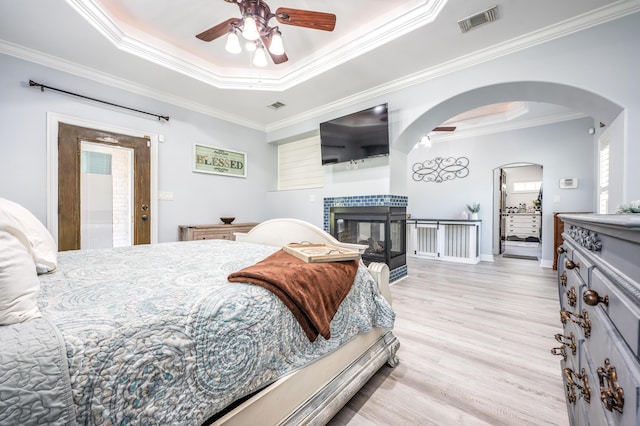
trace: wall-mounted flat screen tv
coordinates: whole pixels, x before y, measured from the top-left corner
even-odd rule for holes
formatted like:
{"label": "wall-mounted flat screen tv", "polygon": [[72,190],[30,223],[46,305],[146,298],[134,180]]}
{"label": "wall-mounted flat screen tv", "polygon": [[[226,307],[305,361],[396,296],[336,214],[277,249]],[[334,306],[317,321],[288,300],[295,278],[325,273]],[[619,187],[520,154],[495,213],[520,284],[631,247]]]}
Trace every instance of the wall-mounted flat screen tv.
{"label": "wall-mounted flat screen tv", "polygon": [[389,155],[389,141],[388,108],[387,104],[382,104],[377,106],[328,121],[320,124],[320,130],[322,161],[323,165],[348,162],[379,156]]}

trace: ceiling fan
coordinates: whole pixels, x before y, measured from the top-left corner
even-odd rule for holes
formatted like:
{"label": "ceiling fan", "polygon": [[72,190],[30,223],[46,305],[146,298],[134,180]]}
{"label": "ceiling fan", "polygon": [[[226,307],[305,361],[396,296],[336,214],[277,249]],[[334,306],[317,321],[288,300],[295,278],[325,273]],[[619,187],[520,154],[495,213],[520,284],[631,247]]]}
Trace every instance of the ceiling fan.
{"label": "ceiling fan", "polygon": [[267,66],[265,48],[276,65],[286,62],[288,58],[284,50],[282,39],[278,26],[270,27],[269,22],[273,17],[281,24],[296,26],[327,31],[334,31],[336,19],[334,14],[281,7],[273,14],[266,2],[262,0],[225,0],[226,2],[235,4],[240,8],[241,18],[230,18],[196,35],[198,39],[209,42],[227,34],[226,50],[235,54],[243,51],[239,41],[238,32],[247,40],[245,47],[251,51],[255,51],[253,63],[258,66]]}
{"label": "ceiling fan", "polygon": [[439,127],[435,127],[432,131],[446,131],[450,132],[455,131],[456,127],[454,126],[437,126]]}

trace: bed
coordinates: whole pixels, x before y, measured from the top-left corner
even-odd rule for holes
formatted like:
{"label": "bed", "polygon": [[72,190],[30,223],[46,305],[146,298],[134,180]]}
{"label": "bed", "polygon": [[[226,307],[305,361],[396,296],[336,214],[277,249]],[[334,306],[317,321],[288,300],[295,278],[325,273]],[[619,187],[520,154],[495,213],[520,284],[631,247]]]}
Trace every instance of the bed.
{"label": "bed", "polygon": [[0,327],[0,424],[203,424],[226,425],[255,423],[258,418],[261,424],[325,424],[383,364],[396,365],[399,343],[391,331],[394,319],[389,288],[389,270],[385,264],[357,265],[356,278],[330,324],[330,338],[317,337],[313,342],[283,303],[272,293],[254,284],[228,282],[228,277],[279,253],[283,245],[293,242],[342,244],[316,226],[294,219],[277,219],[264,222],[248,233],[236,235],[236,242],[213,240],[168,243],[103,250],[65,252],[58,254],[56,270],[39,276],[40,288],[36,298],[40,315],[30,320]]}

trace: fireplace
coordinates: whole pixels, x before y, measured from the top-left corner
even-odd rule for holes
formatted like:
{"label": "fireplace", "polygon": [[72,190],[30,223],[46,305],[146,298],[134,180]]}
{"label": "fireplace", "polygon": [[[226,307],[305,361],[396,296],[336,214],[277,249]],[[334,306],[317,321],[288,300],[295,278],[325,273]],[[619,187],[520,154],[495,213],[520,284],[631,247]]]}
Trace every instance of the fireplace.
{"label": "fireplace", "polygon": [[406,266],[406,207],[376,206],[363,206],[361,207],[330,207],[330,233],[341,242],[366,245],[367,247],[362,255],[362,259],[367,265],[371,262],[387,263],[391,271]]}

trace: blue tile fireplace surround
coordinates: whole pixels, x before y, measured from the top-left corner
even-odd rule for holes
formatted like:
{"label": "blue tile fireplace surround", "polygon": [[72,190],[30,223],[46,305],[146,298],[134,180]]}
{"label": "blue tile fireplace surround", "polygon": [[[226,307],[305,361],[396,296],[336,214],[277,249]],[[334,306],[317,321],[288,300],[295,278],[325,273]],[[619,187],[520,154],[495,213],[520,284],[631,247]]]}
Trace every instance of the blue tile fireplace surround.
{"label": "blue tile fireplace surround", "polygon": [[369,248],[363,253],[362,257],[365,263],[376,261],[386,263],[390,269],[390,282],[395,281],[407,275],[406,256],[406,209],[409,197],[393,195],[364,195],[360,196],[324,197],[324,230],[330,233],[340,241],[361,244],[369,244]]}

